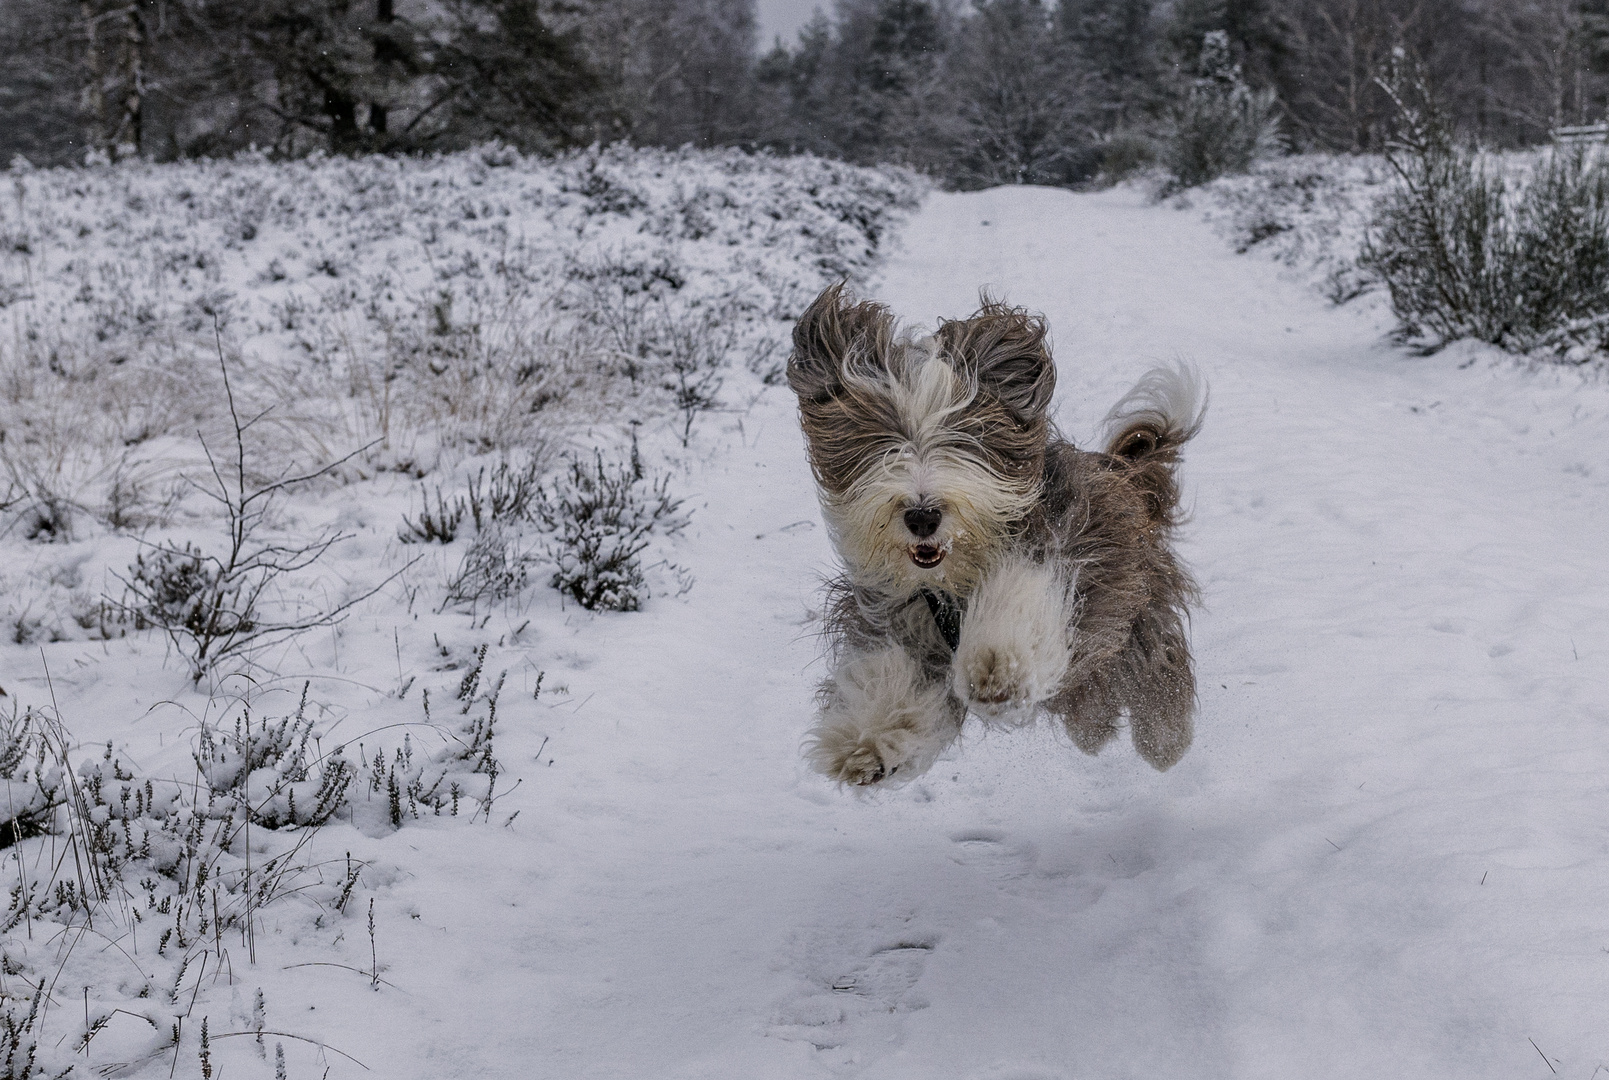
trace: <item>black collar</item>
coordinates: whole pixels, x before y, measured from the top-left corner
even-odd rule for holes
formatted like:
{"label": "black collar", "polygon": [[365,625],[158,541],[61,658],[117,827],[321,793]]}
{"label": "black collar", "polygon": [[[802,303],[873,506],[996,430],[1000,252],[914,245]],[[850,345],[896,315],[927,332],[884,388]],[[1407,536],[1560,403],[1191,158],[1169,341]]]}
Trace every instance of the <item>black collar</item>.
{"label": "black collar", "polygon": [[924,587],[920,593],[931,611],[938,630],[952,653],[958,648],[962,623],[963,609],[959,601],[948,593],[937,593]]}

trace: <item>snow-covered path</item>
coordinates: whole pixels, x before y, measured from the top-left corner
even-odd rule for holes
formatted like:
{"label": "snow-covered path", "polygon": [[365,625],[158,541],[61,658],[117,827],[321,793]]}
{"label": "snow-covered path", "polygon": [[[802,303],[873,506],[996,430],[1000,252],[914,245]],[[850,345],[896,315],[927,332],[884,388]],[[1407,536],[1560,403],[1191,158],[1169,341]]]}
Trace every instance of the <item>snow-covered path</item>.
{"label": "snow-covered path", "polygon": [[692,485],[701,504],[680,557],[699,579],[691,594],[638,615],[578,618],[538,643],[551,678],[571,692],[541,731],[554,765],[514,764],[528,779],[499,806],[522,813],[493,846],[448,830],[408,836],[429,875],[396,883],[393,906],[418,916],[381,929],[393,983],[444,989],[376,1012],[365,1048],[378,1075],[579,1078],[1199,1078],[1568,1076],[1588,1080],[1609,1052],[1609,394],[1567,376],[1409,357],[1383,344],[1377,309],[1336,309],[1260,260],[1235,256],[1192,215],[1146,205],[1136,194],[1017,189],[932,197],[884,273],[878,296],[915,321],[970,312],[980,286],[1049,315],[1060,369],[1060,422],[1079,441],[1144,366],[1180,355],[1199,363],[1213,384],[1212,411],[1183,474],[1196,511],[1183,543],[1208,596],[1194,629],[1203,699],[1195,749],[1169,774],[1153,773],[1123,744],[1087,759],[1047,729],[969,739],[922,781],[892,794],[856,798],[803,771],[797,754],[819,668],[809,608],[830,559],[787,395],[763,397]]}

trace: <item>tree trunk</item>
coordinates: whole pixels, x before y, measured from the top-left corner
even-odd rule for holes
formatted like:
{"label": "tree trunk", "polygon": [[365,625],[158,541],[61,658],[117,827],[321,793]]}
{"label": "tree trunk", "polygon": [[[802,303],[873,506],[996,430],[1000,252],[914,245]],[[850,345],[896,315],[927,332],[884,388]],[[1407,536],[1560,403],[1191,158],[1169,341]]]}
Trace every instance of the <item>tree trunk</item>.
{"label": "tree trunk", "polygon": [[[389,68],[393,50],[384,35],[376,35],[373,51],[376,73],[381,75],[380,86],[388,85],[390,80],[383,77],[390,74]],[[386,135],[388,128],[388,106],[380,102],[371,102],[368,111],[368,126],[373,134]],[[394,0],[376,0],[376,20],[382,26],[395,21]]]}
{"label": "tree trunk", "polygon": [[348,95],[327,84],[324,88],[324,112],[331,122],[331,139],[334,146],[342,151],[350,148],[357,140],[357,102]]}
{"label": "tree trunk", "polygon": [[83,98],[83,109],[87,113],[86,140],[90,151],[105,152],[108,144],[103,61],[100,48],[97,17],[90,0],[80,0],[80,11],[86,39],[85,65],[87,75]]}
{"label": "tree trunk", "polygon": [[126,29],[121,63],[124,86],[123,113],[113,140],[115,155],[120,158],[138,156],[143,148],[143,103],[146,39],[144,23],[137,4],[131,4],[125,12]]}

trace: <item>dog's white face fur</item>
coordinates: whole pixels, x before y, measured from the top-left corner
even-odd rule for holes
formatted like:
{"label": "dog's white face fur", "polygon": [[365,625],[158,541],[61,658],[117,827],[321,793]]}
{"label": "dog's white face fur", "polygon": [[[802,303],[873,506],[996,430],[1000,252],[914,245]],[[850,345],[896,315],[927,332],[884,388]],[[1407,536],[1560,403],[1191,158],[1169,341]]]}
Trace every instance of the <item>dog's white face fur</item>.
{"label": "dog's white face fur", "polygon": [[980,394],[976,380],[956,371],[939,350],[936,338],[897,342],[886,366],[844,370],[844,389],[861,401],[876,401],[887,423],[884,439],[866,453],[860,473],[841,491],[821,489],[824,514],[837,549],[858,581],[875,581],[889,592],[907,594],[924,586],[939,587],[958,595],[968,595],[1009,540],[1012,526],[1033,505],[1036,488],[995,471],[979,450],[978,435],[963,421]]}
{"label": "dog's white face fur", "polygon": [[931,336],[896,335],[887,311],[870,303],[843,308],[831,292],[812,309],[824,313],[802,325],[810,328],[790,367],[790,379],[801,398],[801,414],[826,520],[852,580],[887,596],[908,596],[925,586],[968,596],[1004,551],[1038,496],[1048,424],[1045,413],[1054,379],[1040,328],[1008,311],[995,320],[945,323]]}

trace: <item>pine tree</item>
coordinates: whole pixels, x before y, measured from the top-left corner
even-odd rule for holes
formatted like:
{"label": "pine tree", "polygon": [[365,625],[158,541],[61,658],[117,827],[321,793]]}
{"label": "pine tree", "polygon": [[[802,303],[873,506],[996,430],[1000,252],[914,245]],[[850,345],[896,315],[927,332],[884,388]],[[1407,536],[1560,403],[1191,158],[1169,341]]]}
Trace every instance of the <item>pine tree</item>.
{"label": "pine tree", "polygon": [[583,58],[599,80],[600,103],[594,119],[594,137],[666,145],[710,145],[743,139],[752,125],[751,59],[755,46],[754,0],[596,0],[569,9],[553,22],[560,30],[573,31]]}
{"label": "pine tree", "polygon": [[[1293,30],[1288,14],[1289,5],[1278,0],[1178,0],[1173,9],[1167,34],[1176,69],[1188,72],[1195,64],[1204,35],[1219,30],[1227,36],[1233,62],[1239,64],[1248,84],[1256,88],[1282,87],[1291,55]],[[1347,0],[1320,0],[1325,3],[1343,3]]]}
{"label": "pine tree", "polygon": [[495,139],[526,151],[549,150],[587,140],[600,86],[596,74],[585,64],[576,32],[558,33],[542,18],[533,0],[461,0],[452,10],[454,33],[435,58],[432,71],[438,81],[434,99],[409,122],[421,130],[412,140],[421,143],[425,138],[446,149]]}
{"label": "pine tree", "polygon": [[758,94],[760,118],[756,141],[786,152],[811,151],[830,156],[839,152],[833,126],[825,122],[830,113],[826,72],[834,42],[832,24],[818,8],[814,16],[799,32],[797,45],[791,50],[778,39],[772,50],[757,62],[754,75]]}
{"label": "pine tree", "polygon": [[1196,68],[1197,74],[1173,108],[1161,160],[1172,176],[1170,187],[1177,189],[1200,185],[1226,173],[1243,172],[1259,159],[1277,152],[1280,144],[1280,118],[1276,95],[1272,89],[1254,90],[1243,79],[1240,64],[1235,63],[1232,42],[1225,30],[1204,33]]}
{"label": "pine tree", "polygon": [[980,186],[1004,183],[1065,183],[1093,170],[1094,157],[1087,149],[1091,141],[1078,128],[1076,86],[1058,55],[1050,14],[1039,0],[980,0],[974,16],[963,25],[950,71],[959,106],[961,183]]}
{"label": "pine tree", "polygon": [[837,118],[837,141],[842,153],[851,160],[866,162],[890,158],[915,163],[921,156],[912,152],[926,139],[929,128],[928,106],[939,103],[943,96],[938,77],[947,42],[938,11],[928,0],[880,0],[841,8],[835,62],[828,70]]}
{"label": "pine tree", "polygon": [[1156,115],[1163,101],[1162,70],[1154,0],[1065,0],[1057,7],[1057,22],[1073,77],[1080,79],[1083,113],[1089,124],[1103,135],[1134,127]]}
{"label": "pine tree", "polygon": [[929,0],[847,0],[838,8],[835,22],[819,15],[802,29],[795,49],[779,45],[758,64],[755,77],[766,102],[764,114],[771,118],[759,136],[761,142],[787,149],[807,149],[861,163],[888,161],[930,167],[938,165],[947,126],[955,107],[942,73],[952,33],[945,12]]}
{"label": "pine tree", "polygon": [[313,143],[340,153],[389,148],[393,143],[392,116],[418,106],[425,89],[420,80],[428,69],[430,40],[426,29],[396,16],[392,0],[266,0],[241,11],[242,31],[252,55],[272,77],[272,93],[257,93],[257,104],[277,117],[283,124],[277,146],[282,152],[293,153]]}

